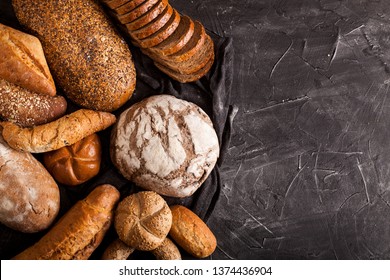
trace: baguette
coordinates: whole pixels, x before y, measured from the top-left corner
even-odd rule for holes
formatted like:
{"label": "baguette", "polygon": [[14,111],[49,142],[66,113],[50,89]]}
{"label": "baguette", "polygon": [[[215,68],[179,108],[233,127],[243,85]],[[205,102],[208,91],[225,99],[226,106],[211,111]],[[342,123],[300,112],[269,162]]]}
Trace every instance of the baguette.
{"label": "baguette", "polygon": [[0,24],[0,79],[4,79],[10,82],[37,93],[53,96],[56,94],[56,88],[45,58],[40,41],[35,37],[7,26]]}
{"label": "baguette", "polygon": [[24,127],[29,127],[44,124],[55,120],[65,114],[67,107],[67,103],[64,97],[58,95],[54,96],[45,95],[36,93],[21,87],[0,78],[0,117],[4,120],[13,122]]}
{"label": "baguette", "polygon": [[55,224],[47,234],[42,237],[39,241],[16,256],[12,259],[19,260],[65,260],[72,259],[83,260],[88,259],[93,252],[100,244],[112,221],[114,208],[120,197],[119,191],[113,186],[107,184],[96,187],[85,199],[78,202]]}
{"label": "baguette", "polygon": [[101,111],[114,111],[128,101],[135,89],[136,75],[131,53],[127,44],[111,23],[101,6],[94,0],[73,0],[63,1],[41,0],[13,0],[12,4],[17,18],[22,25],[26,27],[29,31],[40,39],[52,74],[59,87],[63,89],[65,95],[76,104],[85,108]]}
{"label": "baguette", "polygon": [[8,146],[0,134],[0,222],[12,229],[27,233],[32,233],[41,231],[49,227],[57,216],[60,206],[60,193],[57,184],[40,162],[29,153],[17,151]]}
{"label": "baguette", "polygon": [[52,122],[30,128],[23,128],[11,122],[5,122],[1,123],[3,130],[2,134],[6,142],[14,149],[26,151],[33,153],[41,153],[59,149],[65,146],[69,146],[94,133],[105,129],[113,124],[116,120],[115,115],[107,112],[102,112],[85,109],[79,109],[79,110],[64,116]]}

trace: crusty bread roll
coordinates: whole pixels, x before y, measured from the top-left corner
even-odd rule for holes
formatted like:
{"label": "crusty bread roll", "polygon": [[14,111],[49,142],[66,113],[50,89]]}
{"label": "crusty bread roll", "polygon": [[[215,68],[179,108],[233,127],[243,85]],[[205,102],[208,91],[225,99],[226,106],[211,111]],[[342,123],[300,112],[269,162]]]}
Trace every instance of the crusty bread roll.
{"label": "crusty bread roll", "polygon": [[186,207],[179,205],[175,205],[170,207],[173,219],[171,228],[169,234],[176,243],[186,251],[195,257],[199,258],[203,258],[207,257],[213,253],[217,244],[216,238],[209,228],[196,214]]}
{"label": "crusty bread roll", "polygon": [[104,260],[126,260],[135,250],[136,249],[130,247],[124,243],[124,242],[119,239],[116,239],[106,248],[102,256],[103,261]]}
{"label": "crusty bread roll", "polygon": [[136,75],[131,53],[126,43],[113,26],[96,0],[73,0],[63,1],[41,0],[13,0],[12,4],[16,15],[20,23],[26,27],[29,31],[40,39],[52,74],[59,87],[63,89],[67,97],[82,107],[102,111],[114,111],[124,104],[131,96],[135,88]]}
{"label": "crusty bread roll", "polygon": [[27,260],[60,260],[77,259],[79,260],[88,259],[101,242],[112,222],[113,212],[120,195],[118,190],[113,186],[105,184],[97,187],[84,199],[76,203],[50,230],[47,234],[42,237],[39,241],[16,256],[12,259]]}
{"label": "crusty bread roll", "polygon": [[62,116],[66,113],[67,105],[65,98],[59,95],[53,96],[45,95],[36,93],[16,85],[0,78],[0,118],[4,120],[10,121],[24,127],[29,127],[47,123],[52,121]]}
{"label": "crusty bread roll", "polygon": [[2,134],[5,141],[14,149],[26,151],[33,153],[41,153],[59,149],[65,146],[69,146],[94,133],[105,129],[113,124],[116,119],[113,114],[106,112],[102,112],[85,109],[80,109],[68,115],[66,115],[52,122],[42,125],[29,128],[23,128],[10,122],[3,122],[0,124],[3,128]]}
{"label": "crusty bread roll", "polygon": [[43,160],[44,165],[57,182],[70,186],[75,186],[85,182],[97,175],[100,169],[101,157],[101,143],[98,135],[94,133],[69,146],[64,147],[50,152],[44,153]]}
{"label": "crusty bread roll", "polygon": [[214,167],[219,155],[219,142],[211,121],[207,114],[196,104],[167,95],[156,95],[143,100],[124,111],[120,116],[112,131],[110,151],[112,162],[124,177],[145,189],[154,191],[160,194],[173,197],[186,197],[192,195],[204,182]]}
{"label": "crusty bread roll", "polygon": [[167,204],[163,198],[155,192],[149,191],[142,191],[128,196],[119,203],[115,213],[115,221],[114,223],[116,231],[120,239],[129,246],[138,250],[147,251],[153,250],[163,242],[167,235],[171,226],[172,220],[171,212]]}
{"label": "crusty bread roll", "polygon": [[177,246],[167,237],[166,237],[162,244],[155,249],[150,252],[155,256],[157,260],[181,260],[181,255],[179,250]]}
{"label": "crusty bread roll", "polygon": [[60,207],[60,193],[57,185],[53,179],[40,162],[35,159],[30,153],[16,151],[7,145],[0,134],[0,222],[13,229],[22,232],[31,233],[41,231],[49,227],[56,217]]}
{"label": "crusty bread roll", "polygon": [[40,41],[35,37],[7,26],[0,24],[0,79],[4,79],[12,83],[37,93],[53,96],[56,94],[56,88],[45,58]]}

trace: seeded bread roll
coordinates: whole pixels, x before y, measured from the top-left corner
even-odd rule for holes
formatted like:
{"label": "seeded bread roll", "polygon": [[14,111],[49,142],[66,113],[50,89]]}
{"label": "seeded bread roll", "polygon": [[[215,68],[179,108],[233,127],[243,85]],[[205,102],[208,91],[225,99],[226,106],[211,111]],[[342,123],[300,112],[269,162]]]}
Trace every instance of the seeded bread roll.
{"label": "seeded bread roll", "polygon": [[84,199],[77,202],[39,241],[16,256],[12,259],[19,260],[67,260],[71,259],[78,260],[87,260],[93,252],[99,245],[112,222],[114,209],[119,199],[120,195],[118,190],[114,186],[106,184],[98,186]]}
{"label": "seeded bread roll", "polygon": [[173,220],[171,229],[169,234],[176,243],[185,250],[189,253],[195,257],[200,258],[204,258],[210,256],[215,250],[217,243],[216,239],[214,235],[205,223],[193,212],[189,209],[183,206],[179,205],[175,205],[170,207],[172,212]]}
{"label": "seeded bread roll", "polygon": [[154,192],[148,191],[145,191],[136,193],[125,198],[119,203],[115,213],[115,220],[114,225],[120,239],[129,246],[136,249],[144,251],[149,251],[158,247],[165,239],[170,229],[172,221],[172,217],[171,212],[166,202],[161,196]]}
{"label": "seeded bread roll", "polygon": [[39,94],[21,87],[0,78],[0,118],[4,120],[13,122],[23,127],[29,127],[44,124],[55,120],[64,115],[67,108],[67,103],[64,97],[58,95],[54,96]]}
{"label": "seeded bread roll", "polygon": [[96,0],[61,0],[57,1],[47,0],[12,0],[15,13],[20,23],[26,27],[29,31],[40,39],[52,74],[58,86],[62,88],[67,97],[80,106],[100,111],[114,111],[124,104],[131,96],[135,88],[136,74],[130,51],[126,43],[113,26]]}
{"label": "seeded bread roll", "polygon": [[192,195],[206,179],[214,167],[219,155],[219,145],[217,136],[210,119],[204,111],[195,104],[167,95],[153,96],[133,105],[119,116],[118,121],[112,131],[110,152],[112,161],[122,175],[144,189],[151,190],[163,195],[175,197],[184,197]]}
{"label": "seeded bread roll", "polygon": [[167,237],[160,246],[150,252],[156,257],[157,260],[181,260],[181,255],[179,250],[175,244]]}
{"label": "seeded bread roll", "polygon": [[29,153],[16,151],[7,145],[0,134],[0,222],[9,227],[15,230],[23,232],[30,233],[41,231],[49,227],[57,216],[60,205],[60,193],[57,184],[41,163],[37,160]]}
{"label": "seeded bread roll", "polygon": [[36,93],[52,96],[56,95],[56,88],[45,58],[40,41],[35,37],[7,26],[0,24],[0,78]]}
{"label": "seeded bread roll", "polygon": [[2,134],[5,141],[14,149],[26,151],[33,153],[40,153],[47,152],[59,149],[63,147],[71,145],[92,134],[101,130],[103,130],[112,125],[116,120],[115,115],[107,112],[101,112],[85,109],[81,109],[68,115],[66,115],[52,122],[30,128],[23,128],[10,122],[4,122],[0,123],[3,128]]}
{"label": "seeded bread roll", "polygon": [[136,249],[130,247],[124,243],[124,242],[119,239],[116,239],[106,248],[102,256],[102,260],[126,260],[135,250]]}

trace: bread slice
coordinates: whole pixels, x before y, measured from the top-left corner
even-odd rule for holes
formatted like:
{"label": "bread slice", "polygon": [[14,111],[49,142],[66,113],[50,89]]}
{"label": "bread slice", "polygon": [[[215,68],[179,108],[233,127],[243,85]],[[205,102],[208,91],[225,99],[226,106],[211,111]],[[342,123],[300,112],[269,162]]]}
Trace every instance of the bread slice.
{"label": "bread slice", "polygon": [[171,5],[168,5],[164,11],[154,20],[145,26],[137,30],[131,32],[132,36],[138,39],[143,39],[153,34],[162,28],[169,20],[171,18],[174,11]]}
{"label": "bread slice", "polygon": [[141,28],[151,22],[157,17],[164,11],[168,4],[168,0],[160,0],[147,12],[135,20],[125,25],[128,31],[133,31]]}
{"label": "bread slice", "polygon": [[195,55],[194,55],[189,59],[181,62],[171,61],[168,57],[160,56],[155,54],[149,49],[143,49],[142,52],[146,54],[156,62],[169,68],[178,73],[183,74],[190,74],[196,72],[205,66],[214,54],[214,44],[210,36],[206,35],[206,40],[205,38],[204,44]]}
{"label": "bread slice", "polygon": [[175,71],[165,66],[158,63],[159,62],[154,62],[155,66],[164,73],[173,79],[182,83],[184,83],[193,82],[198,80],[208,73],[212,66],[214,62],[214,56],[212,56],[212,57],[207,63],[204,67],[196,72],[189,74],[182,74]]}
{"label": "bread slice", "polygon": [[177,52],[184,47],[191,38],[194,32],[194,22],[187,16],[182,15],[180,21],[179,25],[173,34],[165,40],[159,44],[150,49],[155,53],[163,56],[167,56],[173,54]]}
{"label": "bread slice", "polygon": [[147,0],[131,0],[133,1],[128,1],[124,4],[115,8],[114,7],[114,11],[117,13],[115,14],[121,15],[125,14],[131,11],[140,5]]}
{"label": "bread slice", "polygon": [[4,25],[0,24],[0,78],[37,93],[44,94],[52,96],[56,95],[56,88],[54,82],[47,64],[40,40],[34,36],[25,33]]}
{"label": "bread slice", "polygon": [[123,24],[126,24],[131,22],[135,20],[150,10],[159,0],[147,0],[140,5],[136,7],[136,8],[125,14],[119,15],[117,17],[119,21]]}
{"label": "bread slice", "polygon": [[193,34],[191,38],[183,48],[182,48],[177,52],[169,56],[169,59],[173,61],[178,61],[176,62],[184,61],[189,59],[202,48],[203,45],[207,35],[203,26],[199,21],[195,21],[194,23],[195,25]]}
{"label": "bread slice", "polygon": [[[105,5],[112,9],[115,9],[123,5],[124,5],[129,2],[134,2],[138,0],[101,0]],[[142,0],[142,2],[146,1],[147,0]],[[139,0],[138,2],[140,2]]]}
{"label": "bread slice", "polygon": [[[178,27],[180,20],[180,15],[174,8],[174,11],[171,17],[167,23],[155,33],[141,40],[137,40],[136,38],[132,37],[136,44],[137,45],[143,48],[149,48],[154,46],[160,43],[170,36],[176,29]],[[131,37],[131,33],[130,31],[130,35]]]}

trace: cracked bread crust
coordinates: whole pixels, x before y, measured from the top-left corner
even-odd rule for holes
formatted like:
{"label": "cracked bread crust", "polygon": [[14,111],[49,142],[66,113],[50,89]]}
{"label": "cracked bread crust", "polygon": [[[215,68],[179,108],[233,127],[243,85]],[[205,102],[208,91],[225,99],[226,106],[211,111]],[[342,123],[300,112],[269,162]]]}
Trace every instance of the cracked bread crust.
{"label": "cracked bread crust", "polygon": [[148,98],[132,106],[120,115],[116,124],[112,131],[110,152],[112,161],[122,175],[129,180],[134,182],[139,186],[145,189],[154,191],[160,194],[173,197],[186,197],[192,195],[206,179],[214,167],[219,155],[219,145],[217,136],[210,119],[204,111],[195,104],[167,95],[156,95]]}
{"label": "cracked bread crust", "polygon": [[0,134],[0,222],[13,229],[19,231],[29,233],[37,232],[46,229],[54,220],[58,213],[60,205],[60,193],[57,184],[40,162],[29,153],[17,151],[8,146]]}
{"label": "cracked bread crust", "polygon": [[115,214],[114,226],[120,239],[129,246],[138,250],[147,251],[153,250],[162,244],[168,234],[172,224],[172,215],[169,207],[163,198],[153,191],[145,191],[136,193],[125,198],[118,204]]}

